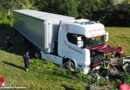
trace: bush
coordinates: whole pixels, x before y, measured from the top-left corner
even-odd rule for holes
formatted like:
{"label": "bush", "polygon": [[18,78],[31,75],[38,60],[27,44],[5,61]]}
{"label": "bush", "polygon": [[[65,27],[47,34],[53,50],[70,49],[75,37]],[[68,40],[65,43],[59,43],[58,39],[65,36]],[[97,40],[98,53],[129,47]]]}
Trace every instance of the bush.
{"label": "bush", "polygon": [[81,69],[80,71],[77,71],[79,72],[75,75],[78,79],[83,80],[83,76],[84,76],[82,73]]}
{"label": "bush", "polygon": [[120,76],[120,80],[123,81],[125,79],[126,79],[128,84],[130,85],[130,75],[126,72],[127,73],[122,73],[118,76]]}
{"label": "bush", "polygon": [[125,4],[119,4],[115,5],[115,6],[105,10],[102,10],[92,11],[93,16],[92,14],[92,20],[100,21],[102,23],[106,26],[114,26],[127,27],[125,26],[129,27],[130,25],[130,9],[129,5]]}
{"label": "bush", "polygon": [[83,76],[82,71],[80,71],[76,74],[76,78],[78,78],[80,80],[85,82],[89,85],[102,86],[108,85],[108,81],[104,78],[102,78],[99,80],[93,78],[92,76],[88,75],[84,75]]}
{"label": "bush", "polygon": [[94,85],[99,86],[104,86],[108,85],[108,81],[104,78],[102,78],[98,80],[94,83]]}

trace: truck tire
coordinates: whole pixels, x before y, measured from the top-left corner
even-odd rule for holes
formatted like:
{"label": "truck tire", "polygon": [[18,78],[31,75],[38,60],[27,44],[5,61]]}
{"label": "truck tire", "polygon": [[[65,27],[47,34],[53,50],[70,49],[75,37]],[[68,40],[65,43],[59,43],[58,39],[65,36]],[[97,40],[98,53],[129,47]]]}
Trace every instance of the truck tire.
{"label": "truck tire", "polygon": [[41,55],[40,51],[35,51],[34,56],[36,57],[34,58],[41,59]]}
{"label": "truck tire", "polygon": [[63,64],[63,68],[64,67],[68,69],[69,69],[68,61],[71,60],[71,65],[73,70],[77,69],[76,68],[76,66],[73,60],[71,59],[65,59]]}
{"label": "truck tire", "polygon": [[18,31],[17,35],[20,40],[20,38],[21,36],[19,32]]}
{"label": "truck tire", "polygon": [[19,33],[18,34],[18,38],[23,41],[24,41],[24,37]]}

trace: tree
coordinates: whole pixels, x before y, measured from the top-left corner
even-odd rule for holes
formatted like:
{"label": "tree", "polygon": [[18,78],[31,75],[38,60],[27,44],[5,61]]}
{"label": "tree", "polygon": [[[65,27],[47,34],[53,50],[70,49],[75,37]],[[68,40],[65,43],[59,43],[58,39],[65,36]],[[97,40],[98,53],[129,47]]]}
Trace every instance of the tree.
{"label": "tree", "polygon": [[76,0],[65,0],[65,4],[64,8],[65,10],[65,14],[70,16],[77,17],[78,17],[78,10],[77,12],[78,1]]}
{"label": "tree", "polygon": [[76,17],[78,16],[77,6],[78,2],[78,0],[37,0],[35,4],[38,8],[39,9],[43,11],[54,13],[65,15]]}
{"label": "tree", "polygon": [[96,0],[97,4],[97,8],[98,6],[99,10],[105,11],[112,10],[110,9],[114,8],[114,1],[112,0]]}
{"label": "tree", "polygon": [[97,9],[96,2],[96,0],[80,0],[78,7],[78,10],[80,18],[87,18],[91,19],[92,13],[92,11]]}

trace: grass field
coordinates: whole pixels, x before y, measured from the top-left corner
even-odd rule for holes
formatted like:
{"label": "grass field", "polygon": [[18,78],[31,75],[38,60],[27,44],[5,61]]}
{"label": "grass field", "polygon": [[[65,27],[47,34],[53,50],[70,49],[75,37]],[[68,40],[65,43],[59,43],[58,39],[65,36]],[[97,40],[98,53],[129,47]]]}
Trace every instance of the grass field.
{"label": "grass field", "polygon": [[110,34],[109,36],[109,40],[108,44],[112,46],[117,47],[119,45],[123,46],[124,48],[124,55],[130,55],[130,28],[118,27],[106,27],[106,29]]}
{"label": "grass field", "polygon": [[[22,86],[27,87],[27,90],[76,90],[86,90],[88,83],[82,82],[79,80],[75,80],[73,79],[62,75],[62,72],[68,74],[65,72],[59,70],[62,68],[51,63],[46,61],[38,60],[32,57],[31,60],[30,70],[29,72],[25,72],[24,69],[24,65],[22,56],[28,48],[28,46],[20,40],[19,40],[14,31],[14,29],[13,29],[7,25],[1,25],[0,28],[0,46],[2,46],[5,38],[8,34],[10,36],[12,41],[13,41],[14,46],[15,46],[13,51],[0,50],[0,75],[3,76],[7,85],[8,86],[12,86],[12,87],[16,86],[18,87]],[[108,44],[109,44],[115,47],[119,44],[123,46],[125,49],[125,55],[130,55],[130,28],[109,27],[106,27],[106,29],[110,34],[110,38]],[[112,83],[117,83],[113,81],[112,81]],[[30,48],[29,50],[31,51]]]}

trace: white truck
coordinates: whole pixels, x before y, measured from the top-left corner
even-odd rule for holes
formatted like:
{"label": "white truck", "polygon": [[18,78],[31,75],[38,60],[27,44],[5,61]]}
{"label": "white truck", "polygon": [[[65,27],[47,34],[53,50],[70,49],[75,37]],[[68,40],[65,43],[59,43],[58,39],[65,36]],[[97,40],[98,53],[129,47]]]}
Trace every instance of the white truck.
{"label": "white truck", "polygon": [[104,44],[105,41],[108,41],[108,35],[110,35],[106,32],[103,24],[96,22],[90,21],[86,19],[80,19],[76,20],[75,18],[61,15],[43,12],[39,11],[31,10],[15,10],[13,11],[14,19],[14,28],[21,34],[37,47],[37,49],[35,52],[35,56],[43,59],[48,60],[56,64],[62,65],[66,63],[67,63],[68,60],[71,60],[71,64],[75,66],[77,68],[83,70],[83,73],[86,74],[90,71],[91,68],[98,67],[98,66],[103,58],[104,53],[106,54],[118,51],[118,49],[109,46]]}

